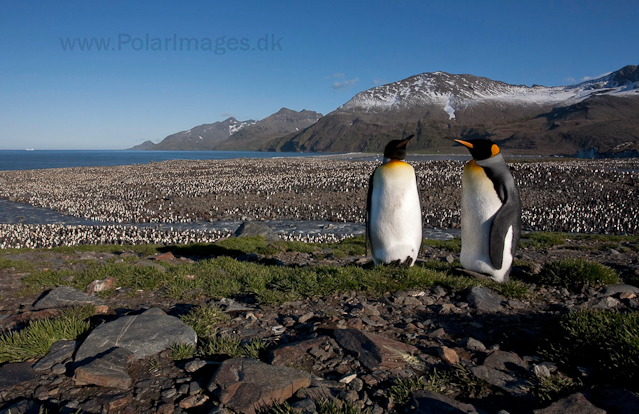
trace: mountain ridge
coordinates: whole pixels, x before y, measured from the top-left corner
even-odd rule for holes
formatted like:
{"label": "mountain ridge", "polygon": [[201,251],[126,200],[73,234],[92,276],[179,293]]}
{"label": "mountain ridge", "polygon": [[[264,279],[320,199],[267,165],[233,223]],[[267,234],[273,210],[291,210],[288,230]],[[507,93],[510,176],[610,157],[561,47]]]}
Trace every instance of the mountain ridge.
{"label": "mountain ridge", "polygon": [[[412,134],[417,136],[411,143],[413,151],[438,151],[451,148],[451,138],[489,138],[500,142],[504,148],[524,153],[545,155],[558,154],[574,154],[596,148],[597,153],[608,152],[623,144],[632,151],[638,151],[639,125],[632,113],[639,113],[639,70],[637,66],[629,65],[601,77],[571,85],[554,87],[515,85],[471,75],[453,75],[443,72],[424,73],[362,91],[334,111],[321,118],[317,123],[298,133],[273,140],[260,149],[270,151],[348,152],[353,151],[380,152],[388,140]],[[605,108],[616,107],[617,112]]]}

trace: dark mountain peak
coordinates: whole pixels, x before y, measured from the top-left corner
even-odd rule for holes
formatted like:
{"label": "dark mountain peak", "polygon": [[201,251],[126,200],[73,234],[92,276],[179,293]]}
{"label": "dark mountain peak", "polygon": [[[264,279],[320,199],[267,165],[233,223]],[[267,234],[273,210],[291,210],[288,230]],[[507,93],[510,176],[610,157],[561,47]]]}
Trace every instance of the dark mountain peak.
{"label": "dark mountain peak", "polygon": [[627,65],[611,74],[611,80],[620,86],[630,83],[639,82],[639,66],[635,65]]}

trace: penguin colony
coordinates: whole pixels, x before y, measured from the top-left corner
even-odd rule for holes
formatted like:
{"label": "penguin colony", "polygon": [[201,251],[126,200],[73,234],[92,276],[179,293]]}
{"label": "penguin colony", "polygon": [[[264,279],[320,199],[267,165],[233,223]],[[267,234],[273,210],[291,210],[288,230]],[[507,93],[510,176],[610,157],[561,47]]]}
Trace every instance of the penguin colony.
{"label": "penguin colony", "polygon": [[[314,158],[253,159],[194,161],[181,160],[128,166],[55,169],[0,172],[0,197],[40,207],[50,208],[61,213],[108,223],[192,223],[198,221],[261,219],[325,220],[343,222],[365,222],[368,179],[380,161],[342,161],[318,157]],[[509,163],[522,199],[522,222],[524,230],[620,234],[639,234],[639,159],[620,159],[616,160],[583,160]],[[417,177],[424,228],[460,228],[461,182],[465,161],[411,161]],[[20,240],[28,240],[31,230],[17,225],[14,230],[20,233]]]}

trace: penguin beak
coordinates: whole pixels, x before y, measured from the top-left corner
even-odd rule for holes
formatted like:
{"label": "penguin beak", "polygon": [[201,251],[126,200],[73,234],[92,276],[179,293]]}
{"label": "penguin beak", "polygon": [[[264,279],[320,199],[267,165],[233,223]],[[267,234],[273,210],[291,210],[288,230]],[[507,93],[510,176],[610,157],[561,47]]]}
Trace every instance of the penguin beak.
{"label": "penguin beak", "polygon": [[406,147],[408,143],[414,136],[415,135],[410,135],[410,136],[401,141],[397,146],[397,148],[406,148]]}
{"label": "penguin beak", "polygon": [[453,140],[467,147],[468,148],[474,148],[473,144],[469,142],[461,140],[455,139]]}

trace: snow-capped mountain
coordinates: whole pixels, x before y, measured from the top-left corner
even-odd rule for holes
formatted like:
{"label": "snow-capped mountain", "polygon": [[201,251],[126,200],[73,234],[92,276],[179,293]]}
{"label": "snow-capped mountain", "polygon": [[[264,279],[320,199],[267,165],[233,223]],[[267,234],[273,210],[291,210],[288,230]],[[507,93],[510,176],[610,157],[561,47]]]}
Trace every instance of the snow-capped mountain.
{"label": "snow-capped mountain", "polygon": [[559,105],[568,106],[582,101],[594,95],[639,95],[639,84],[636,66],[628,66],[619,71],[609,74],[597,79],[587,81],[574,85],[555,87],[513,85],[498,81],[466,74],[462,75],[452,75],[444,72],[424,73],[393,83],[380,86],[361,92],[336,110],[335,113],[375,112],[416,108],[434,104],[440,106],[450,119],[455,118],[455,111],[473,105],[500,102],[511,104],[536,106]]}
{"label": "snow-capped mountain", "polygon": [[301,131],[317,122],[323,114],[308,110],[296,111],[285,108],[281,108],[279,111],[235,133],[215,147],[216,150],[257,150],[271,140]]}
{"label": "snow-capped mountain", "polygon": [[555,87],[514,85],[468,74],[456,75],[441,72],[425,73],[363,91],[301,133],[270,142],[263,150],[291,151],[381,151],[388,140],[415,133],[417,138],[410,143],[413,150],[451,152],[451,138],[489,137],[499,142],[501,146],[523,152],[543,154],[560,153],[571,154],[596,148],[595,152],[607,152],[619,147],[635,147],[639,137],[639,67],[627,66],[599,78],[572,85]]}
{"label": "snow-capped mountain", "polygon": [[243,121],[239,121],[232,117],[222,121],[209,124],[205,124],[194,127],[186,131],[182,131],[168,136],[157,144],[150,145],[148,141],[138,146],[131,148],[142,150],[211,150],[221,142],[227,139],[233,134],[257,122],[253,120]]}

